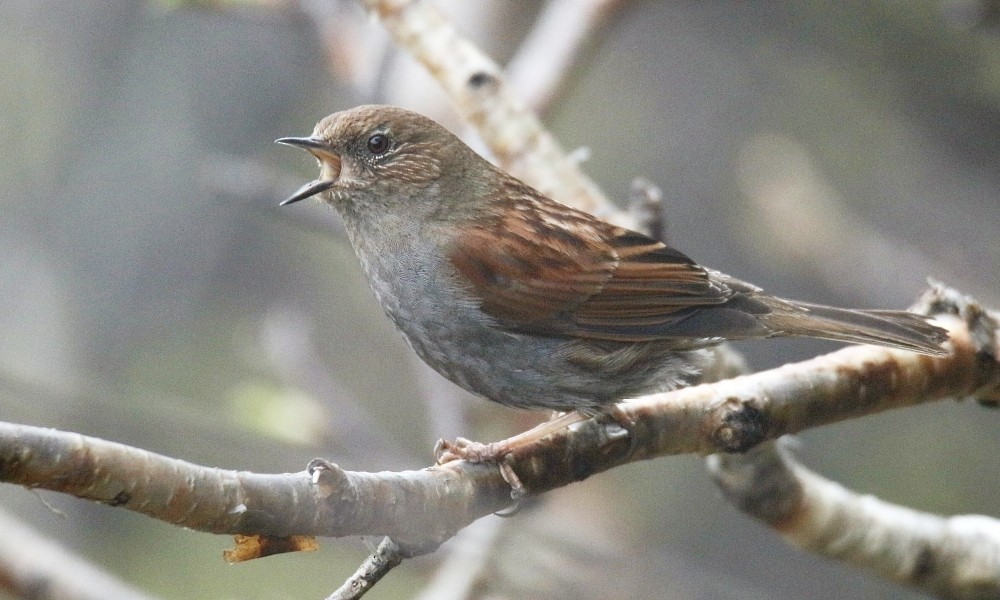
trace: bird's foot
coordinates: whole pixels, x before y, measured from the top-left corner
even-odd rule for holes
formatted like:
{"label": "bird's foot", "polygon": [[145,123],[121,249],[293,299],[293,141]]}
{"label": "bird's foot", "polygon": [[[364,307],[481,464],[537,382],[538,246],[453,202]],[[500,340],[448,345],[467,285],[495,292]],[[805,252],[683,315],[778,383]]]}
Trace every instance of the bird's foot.
{"label": "bird's foot", "polygon": [[489,462],[500,463],[510,454],[521,448],[532,444],[551,434],[561,430],[573,424],[587,420],[590,416],[576,411],[561,414],[526,431],[501,441],[485,444],[458,437],[455,441],[439,440],[435,446],[435,455],[438,466],[456,460],[464,460],[475,463]]}
{"label": "bird's foot", "polygon": [[532,444],[553,433],[579,422],[587,420],[590,416],[575,411],[563,414],[557,414],[551,419],[536,426],[529,430],[502,441],[486,444],[459,437],[455,441],[437,440],[434,451],[437,465],[442,465],[459,459],[474,463],[495,463],[503,479],[511,488],[511,497],[514,503],[511,507],[495,514],[502,517],[508,517],[518,512],[522,504],[521,500],[527,494],[527,490],[514,470],[509,460],[515,450]]}
{"label": "bird's foot", "polygon": [[474,463],[492,463],[497,465],[500,475],[511,488],[510,494],[513,503],[510,507],[494,514],[501,517],[510,517],[520,511],[522,498],[526,495],[527,491],[511,465],[507,462],[510,452],[509,440],[488,444],[484,444],[459,437],[453,442],[445,440],[439,440],[435,446],[435,454],[438,466],[457,460],[464,460]]}
{"label": "bird's foot", "polygon": [[490,462],[500,464],[512,450],[507,440],[486,444],[459,437],[453,441],[441,439],[436,443],[434,450],[437,465],[442,465],[457,460],[463,460],[473,463],[485,463]]}

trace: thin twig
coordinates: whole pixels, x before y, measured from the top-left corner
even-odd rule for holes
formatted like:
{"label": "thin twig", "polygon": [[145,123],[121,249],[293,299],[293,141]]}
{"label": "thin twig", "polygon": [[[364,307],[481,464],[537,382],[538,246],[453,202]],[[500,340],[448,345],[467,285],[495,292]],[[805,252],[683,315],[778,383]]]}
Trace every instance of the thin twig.
{"label": "thin twig", "polygon": [[363,596],[383,577],[406,558],[399,546],[388,537],[385,537],[373,553],[367,558],[353,575],[339,588],[330,595],[326,600],[355,600]]}

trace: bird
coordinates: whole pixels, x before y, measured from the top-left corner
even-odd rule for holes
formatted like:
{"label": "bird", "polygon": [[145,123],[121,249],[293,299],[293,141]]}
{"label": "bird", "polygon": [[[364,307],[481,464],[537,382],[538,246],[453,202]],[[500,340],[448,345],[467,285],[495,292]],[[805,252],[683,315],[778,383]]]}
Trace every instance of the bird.
{"label": "bird", "polygon": [[702,265],[661,241],[557,202],[487,161],[436,121],[393,105],[363,105],[326,116],[307,137],[283,137],[275,142],[303,149],[316,157],[321,174],[280,203],[285,206],[314,196],[338,211],[378,303],[415,352],[438,373],[472,393],[510,407],[594,415],[621,400],[695,383],[711,346],[730,340],[800,336],[902,349],[933,356],[945,355],[946,332],[924,316],[904,311],[845,309],[779,298],[758,287]]}

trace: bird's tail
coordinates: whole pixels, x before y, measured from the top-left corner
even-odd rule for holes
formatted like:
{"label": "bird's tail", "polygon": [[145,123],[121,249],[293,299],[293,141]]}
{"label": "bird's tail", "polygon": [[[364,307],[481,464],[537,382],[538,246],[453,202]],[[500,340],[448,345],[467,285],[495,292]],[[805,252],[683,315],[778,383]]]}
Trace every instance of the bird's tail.
{"label": "bird's tail", "polygon": [[941,344],[948,339],[947,331],[930,323],[925,316],[903,311],[877,310],[852,310],[774,298],[775,302],[767,302],[773,311],[758,318],[779,335],[802,336],[861,344],[872,344],[937,356],[947,354]]}

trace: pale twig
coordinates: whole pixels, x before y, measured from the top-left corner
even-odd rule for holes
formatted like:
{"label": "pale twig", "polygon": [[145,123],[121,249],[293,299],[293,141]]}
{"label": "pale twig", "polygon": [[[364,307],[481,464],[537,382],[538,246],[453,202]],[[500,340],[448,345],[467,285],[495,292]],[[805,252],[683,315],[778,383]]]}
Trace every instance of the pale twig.
{"label": "pale twig", "polygon": [[[728,499],[744,512],[770,525],[790,543],[822,556],[838,559],[857,567],[873,571],[887,579],[948,598],[982,598],[1000,595],[1000,522],[984,516],[972,515],[943,518],[885,502],[870,496],[862,496],[813,473],[796,463],[780,442],[761,444],[740,455],[713,455],[708,458],[708,468]],[[938,285],[921,299],[920,312],[945,312],[957,315],[968,326],[969,339],[984,365],[996,363],[1000,344],[996,318],[970,299]],[[1000,399],[997,385],[978,394],[978,400],[993,407]]]}
{"label": "pale twig", "polygon": [[326,599],[328,600],[354,600],[363,596],[392,569],[400,564],[406,556],[397,544],[386,536],[372,554],[362,564],[355,573],[339,588]]}

